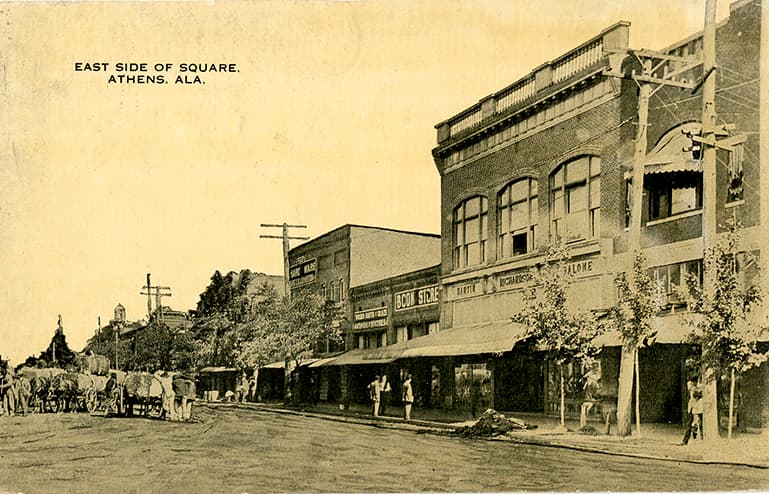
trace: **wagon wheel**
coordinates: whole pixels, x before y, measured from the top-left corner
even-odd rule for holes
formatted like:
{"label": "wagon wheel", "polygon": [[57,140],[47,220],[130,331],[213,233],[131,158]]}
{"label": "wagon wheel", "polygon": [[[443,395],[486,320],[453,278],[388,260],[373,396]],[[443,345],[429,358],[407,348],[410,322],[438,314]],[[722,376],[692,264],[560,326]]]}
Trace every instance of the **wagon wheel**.
{"label": "wagon wheel", "polygon": [[86,392],[85,397],[85,401],[86,407],[89,413],[93,414],[98,408],[99,402],[98,398],[98,394],[96,390],[90,387]]}

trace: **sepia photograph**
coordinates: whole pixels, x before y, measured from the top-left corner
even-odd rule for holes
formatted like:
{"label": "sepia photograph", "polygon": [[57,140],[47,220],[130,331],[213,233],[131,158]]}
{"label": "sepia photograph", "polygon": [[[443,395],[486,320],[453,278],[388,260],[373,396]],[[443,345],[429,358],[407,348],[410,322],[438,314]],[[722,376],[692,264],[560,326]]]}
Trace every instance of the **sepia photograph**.
{"label": "sepia photograph", "polygon": [[242,0],[0,1],[0,275],[5,282],[0,299],[0,494],[66,493],[699,492],[769,491],[769,142],[769,0]]}

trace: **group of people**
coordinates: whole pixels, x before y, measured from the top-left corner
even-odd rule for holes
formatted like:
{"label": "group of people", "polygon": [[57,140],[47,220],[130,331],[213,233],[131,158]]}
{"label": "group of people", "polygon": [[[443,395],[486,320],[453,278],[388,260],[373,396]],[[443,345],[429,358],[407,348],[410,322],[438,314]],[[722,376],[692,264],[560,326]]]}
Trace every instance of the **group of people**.
{"label": "group of people", "polygon": [[[369,396],[372,401],[373,411],[373,416],[377,417],[385,414],[386,408],[389,401],[392,389],[386,375],[376,375],[374,380],[368,386]],[[414,400],[414,397],[410,374],[406,374],[403,382],[401,386],[401,399],[404,405],[404,420],[411,420],[411,411]]]}

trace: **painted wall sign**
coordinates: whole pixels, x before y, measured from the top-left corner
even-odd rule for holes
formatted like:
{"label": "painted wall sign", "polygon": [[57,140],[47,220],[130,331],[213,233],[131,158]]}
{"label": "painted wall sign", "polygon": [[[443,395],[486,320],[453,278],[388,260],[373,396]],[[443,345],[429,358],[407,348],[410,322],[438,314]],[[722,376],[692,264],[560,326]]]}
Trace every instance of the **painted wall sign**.
{"label": "painted wall sign", "polygon": [[448,298],[452,300],[482,295],[483,293],[483,286],[481,280],[475,280],[453,285],[448,288],[447,291]]}
{"label": "painted wall sign", "polygon": [[499,290],[507,290],[519,288],[532,280],[532,273],[528,270],[520,270],[499,275],[497,278],[497,286]]}
{"label": "painted wall sign", "polygon": [[388,307],[380,307],[382,308],[371,309],[360,311],[355,311],[353,319],[353,330],[359,330],[375,328],[387,327],[388,323]]}
{"label": "painted wall sign", "polygon": [[440,290],[439,285],[436,284],[399,292],[394,294],[394,311],[400,311],[439,303],[440,297]]}
{"label": "painted wall sign", "polygon": [[586,277],[598,274],[598,264],[597,259],[588,259],[567,263],[566,269],[568,273],[576,278]]}
{"label": "painted wall sign", "polygon": [[292,287],[300,286],[309,283],[314,282],[316,278],[317,268],[317,259],[313,258],[290,267],[289,272],[289,282]]}

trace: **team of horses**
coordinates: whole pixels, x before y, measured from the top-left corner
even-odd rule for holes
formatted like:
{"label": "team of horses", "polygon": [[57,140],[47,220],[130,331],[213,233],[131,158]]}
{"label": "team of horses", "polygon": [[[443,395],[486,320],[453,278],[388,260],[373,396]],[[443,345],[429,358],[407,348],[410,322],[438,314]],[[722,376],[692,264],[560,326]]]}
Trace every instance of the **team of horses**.
{"label": "team of horses", "polygon": [[154,373],[144,372],[125,372],[108,369],[108,361],[105,369],[103,365],[79,366],[78,372],[55,368],[21,368],[15,374],[9,371],[0,377],[0,393],[3,411],[10,415],[22,413],[27,414],[31,409],[40,413],[51,412],[77,412],[84,411],[117,415],[139,415],[177,421],[190,419],[192,403],[195,398],[195,385],[193,380],[179,373],[160,371]]}

